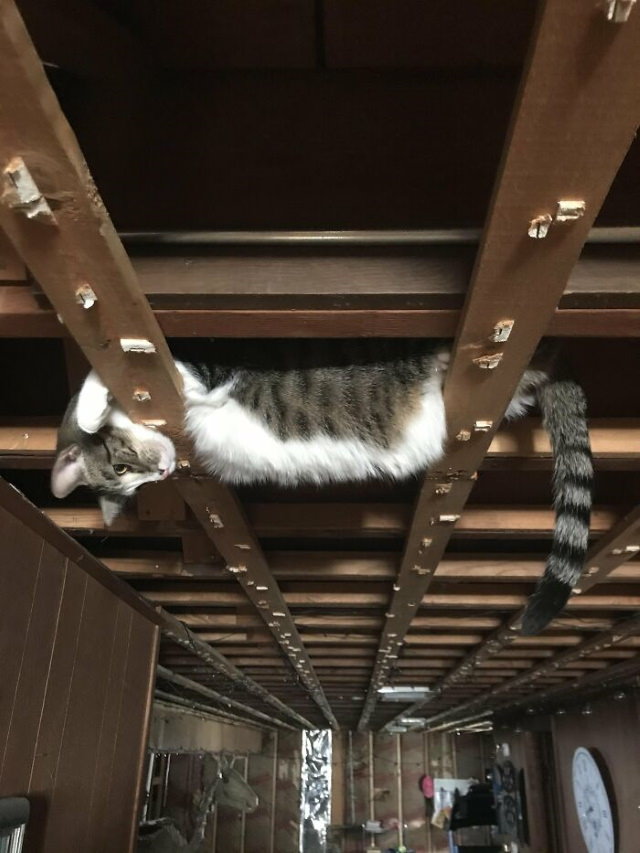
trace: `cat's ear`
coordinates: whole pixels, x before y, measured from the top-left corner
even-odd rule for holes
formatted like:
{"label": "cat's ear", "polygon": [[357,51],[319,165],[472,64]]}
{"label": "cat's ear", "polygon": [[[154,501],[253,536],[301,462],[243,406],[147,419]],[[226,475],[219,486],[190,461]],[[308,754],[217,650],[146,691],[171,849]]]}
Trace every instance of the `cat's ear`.
{"label": "cat's ear", "polygon": [[110,397],[109,391],[93,370],[85,380],[78,396],[76,408],[76,417],[78,425],[83,432],[90,434],[95,434],[105,425],[111,412]]}
{"label": "cat's ear", "polygon": [[54,463],[51,475],[51,489],[55,497],[64,498],[78,486],[86,484],[86,475],[80,447],[74,444],[62,450],[58,455]]}
{"label": "cat's ear", "polygon": [[109,527],[117,517],[121,514],[126,502],[126,498],[115,495],[107,496],[104,495],[99,497],[99,503],[106,526]]}

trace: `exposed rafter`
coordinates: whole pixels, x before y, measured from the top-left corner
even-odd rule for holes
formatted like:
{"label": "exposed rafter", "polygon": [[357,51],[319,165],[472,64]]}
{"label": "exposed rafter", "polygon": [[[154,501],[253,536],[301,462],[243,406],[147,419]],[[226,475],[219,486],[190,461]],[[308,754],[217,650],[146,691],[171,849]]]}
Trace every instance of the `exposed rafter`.
{"label": "exposed rafter", "polygon": [[162,665],[158,665],[157,674],[158,678],[194,693],[198,693],[230,710],[239,712],[245,715],[245,721],[249,722],[246,717],[254,718],[264,724],[274,725],[294,731],[294,727],[278,719],[273,718],[250,706],[242,704],[234,699],[208,687],[174,672]]}
{"label": "exposed rafter", "polygon": [[[180,381],[164,337],[137,282],[135,273],[97,192],[72,131],[62,113],[14,2],[5,2],[0,9],[0,110],[13,119],[0,125],[0,225],[49,298],[68,329],[121,406],[135,420],[160,425],[172,433],[180,448],[183,410]],[[195,495],[199,485],[177,480],[176,485],[204,524],[205,532],[224,549],[228,529],[239,542],[253,542],[253,560],[260,551],[233,495],[216,485],[215,493],[225,505],[224,523],[219,526],[207,508],[209,494]],[[272,629],[293,668],[298,671],[331,726],[336,722],[310,661],[301,648],[288,646],[276,628]],[[282,624],[291,635],[296,630],[286,611]],[[261,556],[259,581],[270,572]],[[275,581],[270,577],[269,587],[275,590]]]}
{"label": "exposed rafter", "polygon": [[[593,10],[577,0],[545,0],[540,11],[484,233],[475,266],[445,386],[445,398],[451,447],[441,465],[426,478],[417,506],[369,688],[358,728],[367,728],[376,703],[378,689],[387,681],[391,666],[450,537],[452,524],[460,515],[472,489],[477,471],[517,384],[551,318],[597,214],[636,131],[640,117],[640,94],[636,82],[640,67],[640,20],[630,21],[621,28],[612,27],[603,16],[594,24]],[[588,75],[575,75],[575,66],[584,63],[586,56],[598,56]]]}

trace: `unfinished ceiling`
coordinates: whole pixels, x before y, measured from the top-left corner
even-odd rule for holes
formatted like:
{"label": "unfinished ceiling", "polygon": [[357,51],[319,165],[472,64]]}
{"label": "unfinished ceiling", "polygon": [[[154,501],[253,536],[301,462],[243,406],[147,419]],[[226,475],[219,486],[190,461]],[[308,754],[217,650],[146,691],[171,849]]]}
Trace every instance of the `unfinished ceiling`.
{"label": "unfinished ceiling", "polygon": [[[3,167],[20,156],[49,204],[53,223],[33,222],[5,203],[0,214],[0,352],[5,380],[0,391],[0,467],[2,475],[165,614],[158,687],[163,696],[282,726],[382,727],[402,708],[377,701],[377,687],[393,683],[431,686],[434,698],[411,712],[442,726],[523,704],[622,681],[640,674],[640,565],[634,558],[640,524],[640,400],[634,386],[640,371],[640,251],[632,227],[640,225],[637,141],[630,145],[640,117],[640,12],[619,23],[607,21],[605,4],[549,0],[542,3],[470,2],[258,0],[215,4],[103,0],[18,3],[49,77],[45,79],[9,2],[0,16],[0,152]],[[55,502],[47,490],[57,421],[91,361],[133,417],[132,388],[149,388],[153,406],[141,414],[177,432],[182,405],[163,335],[203,348],[209,336],[229,338],[230,348],[254,337],[458,337],[446,394],[451,436],[472,432],[424,482],[291,490],[255,486],[232,493],[186,467],[175,481],[145,488],[128,514],[107,531],[88,493]],[[564,614],[537,638],[518,635],[519,613],[543,568],[553,529],[550,447],[536,420],[496,429],[515,383],[538,339],[546,333],[566,338],[567,359],[589,398],[597,481],[588,572]],[[586,214],[574,223],[554,223],[544,241],[526,236],[530,219],[555,209],[559,199],[585,199]],[[75,143],[47,86],[53,86],[130,257],[130,264],[88,181]],[[121,336],[154,340],[157,356],[135,364],[115,345]],[[469,352],[503,355],[499,371],[470,370]],[[513,319],[513,334],[503,346],[489,344],[494,325]],[[84,310],[77,300],[79,282],[91,283],[98,310]]]}

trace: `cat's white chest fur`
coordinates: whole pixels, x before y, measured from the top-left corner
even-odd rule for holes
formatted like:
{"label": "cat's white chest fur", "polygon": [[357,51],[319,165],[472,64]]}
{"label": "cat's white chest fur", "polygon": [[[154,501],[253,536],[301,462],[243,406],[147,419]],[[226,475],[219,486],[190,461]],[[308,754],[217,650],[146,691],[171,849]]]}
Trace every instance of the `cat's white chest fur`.
{"label": "cat's white chest fur", "polygon": [[209,472],[229,483],[239,484],[266,480],[288,486],[304,483],[322,483],[381,478],[399,479],[423,470],[442,457],[446,435],[446,422],[441,388],[442,378],[438,373],[425,382],[421,402],[414,415],[408,418],[401,440],[391,447],[383,448],[355,439],[336,439],[320,435],[311,439],[279,439],[268,427],[231,397],[233,382],[209,392],[187,368],[178,364],[184,380],[186,407],[185,427],[193,442],[199,459]]}

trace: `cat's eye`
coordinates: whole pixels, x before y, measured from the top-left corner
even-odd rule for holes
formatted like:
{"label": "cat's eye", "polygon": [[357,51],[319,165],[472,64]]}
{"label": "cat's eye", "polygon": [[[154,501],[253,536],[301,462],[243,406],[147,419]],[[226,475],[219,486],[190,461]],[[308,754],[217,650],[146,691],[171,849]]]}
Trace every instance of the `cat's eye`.
{"label": "cat's eye", "polygon": [[130,471],[131,471],[131,466],[124,464],[117,464],[113,465],[114,472],[119,476],[121,476]]}

